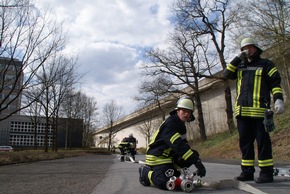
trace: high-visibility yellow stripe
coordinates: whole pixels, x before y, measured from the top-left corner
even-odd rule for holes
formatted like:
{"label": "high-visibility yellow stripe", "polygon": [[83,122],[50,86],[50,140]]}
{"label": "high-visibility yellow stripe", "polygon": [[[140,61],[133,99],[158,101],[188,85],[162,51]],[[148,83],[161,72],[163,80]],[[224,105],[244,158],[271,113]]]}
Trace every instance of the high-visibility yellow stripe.
{"label": "high-visibility yellow stripe", "polygon": [[190,149],[181,157],[185,160],[187,160],[193,153],[191,149]]}
{"label": "high-visibility yellow stripe", "polygon": [[272,166],[274,165],[273,160],[274,159],[268,159],[266,160],[258,160],[258,163],[259,167],[263,167]]}
{"label": "high-visibility yellow stripe", "polygon": [[238,75],[237,78],[236,89],[237,97],[236,95],[235,108],[235,114],[237,115],[241,114],[239,112],[239,107],[238,109],[236,108],[240,106],[238,106],[238,99],[240,95],[241,84],[242,78],[242,71],[239,71],[237,75]]}
{"label": "high-visibility yellow stripe", "polygon": [[240,109],[241,116],[257,117],[264,117],[264,113],[266,110],[266,108],[261,108],[245,107],[241,107],[241,111]]}
{"label": "high-visibility yellow stripe", "polygon": [[155,140],[160,130],[159,128],[154,134],[152,137],[151,141],[150,142],[151,145]]}
{"label": "high-visibility yellow stripe", "polygon": [[170,141],[172,144],[176,141],[175,140],[181,137],[179,133],[175,133],[170,139]]}
{"label": "high-visibility yellow stripe", "polygon": [[243,158],[241,162],[242,166],[254,166],[254,160],[245,160]]}
{"label": "high-visibility yellow stripe", "polygon": [[238,115],[250,117],[257,117],[262,118],[264,117],[264,113],[266,110],[266,108],[259,108],[247,107],[235,106],[235,115],[238,116]]}
{"label": "high-visibility yellow stripe", "polygon": [[230,64],[226,67],[229,71],[234,72],[235,72],[237,68],[237,67],[231,64]]}
{"label": "high-visibility yellow stripe", "polygon": [[[236,105],[235,108],[235,115],[237,115],[235,116],[240,115],[240,106]],[[237,102],[236,101],[236,103],[237,103]]]}
{"label": "high-visibility yellow stripe", "polygon": [[164,150],[162,155],[165,157],[168,157],[172,149],[173,148],[169,148]]}
{"label": "high-visibility yellow stripe", "polygon": [[152,139],[151,139],[148,147],[147,148],[147,152],[149,150],[150,146],[150,144],[154,143],[156,138],[160,131],[160,128],[165,121],[163,121],[158,130],[153,134]]}
{"label": "high-visibility yellow stripe", "polygon": [[149,171],[148,173],[148,177],[150,182],[150,186],[154,186],[152,179],[152,177],[153,171]]}
{"label": "high-visibility yellow stripe", "polygon": [[276,87],[272,89],[272,94],[275,95],[273,94],[281,93],[282,95],[282,88],[278,87]]}
{"label": "high-visibility yellow stripe", "polygon": [[127,145],[129,143],[127,142],[122,142],[118,145]]}
{"label": "high-visibility yellow stripe", "polygon": [[275,67],[273,67],[268,73],[268,75],[271,77],[276,71],[277,73],[277,68]]}
{"label": "high-visibility yellow stripe", "polygon": [[236,103],[238,98],[239,98],[241,90],[242,78],[242,71],[239,71],[238,74],[237,85],[236,88],[237,86],[236,90],[237,92]]}
{"label": "high-visibility yellow stripe", "polygon": [[254,87],[253,90],[253,107],[260,107],[260,97],[261,87],[262,71],[263,70],[259,69],[255,71]]}
{"label": "high-visibility yellow stripe", "polygon": [[167,158],[163,156],[159,156],[159,157],[152,155],[146,155],[146,158],[145,163],[150,166],[154,166],[164,164],[172,164],[172,158]]}

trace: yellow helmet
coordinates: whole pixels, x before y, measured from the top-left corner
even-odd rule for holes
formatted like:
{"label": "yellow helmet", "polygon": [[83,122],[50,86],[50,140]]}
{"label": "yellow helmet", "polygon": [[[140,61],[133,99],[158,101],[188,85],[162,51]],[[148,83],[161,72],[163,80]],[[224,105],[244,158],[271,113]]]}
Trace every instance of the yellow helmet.
{"label": "yellow helmet", "polygon": [[262,51],[261,47],[260,49],[257,43],[255,42],[253,38],[245,38],[241,41],[240,46],[241,51],[243,51],[243,47],[248,46],[246,45],[251,45],[255,46],[258,50]]}
{"label": "yellow helmet", "polygon": [[182,98],[178,100],[177,104],[176,109],[182,108],[187,109],[193,111],[194,111],[194,107],[193,102],[191,99],[186,98]]}

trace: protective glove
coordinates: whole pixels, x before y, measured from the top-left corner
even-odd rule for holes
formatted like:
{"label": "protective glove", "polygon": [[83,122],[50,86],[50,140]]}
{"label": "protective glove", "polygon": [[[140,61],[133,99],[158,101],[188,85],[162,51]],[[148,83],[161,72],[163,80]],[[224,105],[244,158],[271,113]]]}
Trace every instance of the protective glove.
{"label": "protective glove", "polygon": [[248,53],[248,50],[243,50],[238,56],[243,62],[246,58]]}
{"label": "protective glove", "polygon": [[267,110],[266,109],[264,118],[263,122],[265,129],[266,132],[270,132],[274,130],[275,128],[275,126],[273,118],[273,113],[274,115],[273,111],[269,110]]}
{"label": "protective glove", "polygon": [[198,161],[195,165],[195,166],[197,169],[196,174],[201,177],[204,177],[206,174],[206,170],[204,166],[200,160],[198,160]]}
{"label": "protective glove", "polygon": [[274,104],[275,113],[278,114],[282,114],[280,113],[284,112],[284,103],[281,99],[277,99]]}

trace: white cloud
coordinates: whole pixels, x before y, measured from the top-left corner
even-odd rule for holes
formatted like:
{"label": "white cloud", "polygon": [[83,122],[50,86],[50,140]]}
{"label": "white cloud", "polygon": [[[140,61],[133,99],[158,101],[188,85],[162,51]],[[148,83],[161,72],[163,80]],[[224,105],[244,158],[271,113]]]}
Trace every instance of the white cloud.
{"label": "white cloud", "polygon": [[173,0],[98,0],[38,0],[37,7],[51,7],[59,20],[63,22],[64,29],[68,32],[70,40],[68,43],[66,51],[72,53],[78,52],[79,59],[78,63],[80,72],[85,74],[83,79],[82,89],[87,95],[95,97],[101,112],[104,105],[112,100],[116,101],[118,105],[122,105],[127,114],[133,111],[136,103],[131,98],[137,94],[137,85],[141,82],[139,65],[142,61],[142,49],[162,44],[171,26],[168,18],[170,14],[169,7]]}

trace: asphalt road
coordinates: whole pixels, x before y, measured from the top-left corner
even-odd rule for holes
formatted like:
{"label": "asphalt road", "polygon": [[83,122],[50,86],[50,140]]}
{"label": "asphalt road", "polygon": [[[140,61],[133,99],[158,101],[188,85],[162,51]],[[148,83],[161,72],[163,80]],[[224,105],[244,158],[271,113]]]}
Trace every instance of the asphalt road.
{"label": "asphalt road", "polygon": [[93,192],[95,187],[102,179],[108,171],[109,167],[113,164],[114,160],[113,161],[114,156],[110,155],[95,155],[91,154],[91,155],[54,160],[36,162],[13,165],[0,166],[0,194],[88,194]]}
{"label": "asphalt road", "polygon": [[[120,162],[116,155],[92,155],[62,159],[14,165],[0,166],[0,194],[73,194],[137,194],[141,193],[144,194],[148,193],[152,194],[175,193],[185,193],[181,191],[165,191],[152,187],[145,187],[140,184],[138,180],[138,169],[141,164],[135,163]],[[208,162],[204,162],[207,172],[207,176],[202,179],[207,182],[211,181],[218,182],[221,180],[233,180],[233,177],[240,173],[240,166],[237,164],[225,164]],[[290,187],[290,177],[275,177],[275,182],[266,184],[257,184],[252,181],[247,182],[247,184],[242,184],[242,188],[247,189],[254,189],[255,193],[284,194],[289,193]],[[194,189],[191,193],[208,193],[216,194],[233,193],[237,194],[242,193],[249,193],[238,189],[230,185],[226,185],[217,190],[203,187]],[[136,160],[144,160],[144,155],[137,155]],[[196,170],[192,166],[191,171]],[[258,168],[256,175],[258,175]]]}

